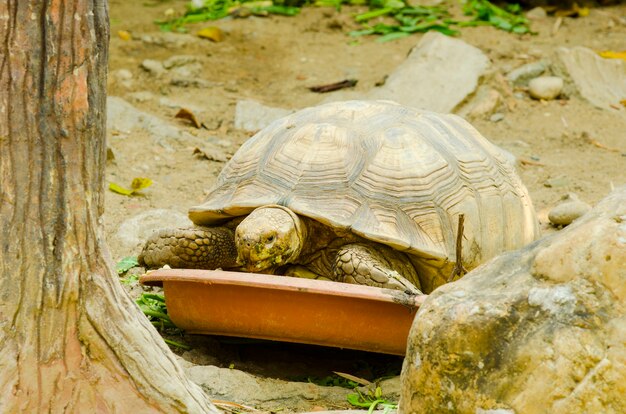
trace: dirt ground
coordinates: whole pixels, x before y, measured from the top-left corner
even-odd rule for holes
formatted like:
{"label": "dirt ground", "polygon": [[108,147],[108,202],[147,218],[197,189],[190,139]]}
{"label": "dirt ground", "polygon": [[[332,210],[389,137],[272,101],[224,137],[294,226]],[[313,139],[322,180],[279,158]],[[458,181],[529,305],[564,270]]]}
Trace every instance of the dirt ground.
{"label": "dirt ground", "polygon": [[[296,109],[320,103],[326,96],[310,92],[307,87],[351,78],[358,79],[356,90],[369,91],[402,61],[421,36],[416,35],[388,43],[378,43],[374,37],[352,38],[345,33],[358,27],[351,14],[360,9],[345,8],[340,12],[327,8],[305,8],[298,17],[228,19],[189,26],[190,35],[162,34],[153,21],[164,17],[167,9],[184,10],[186,0],[142,2],[110,0],[111,34],[109,95],[122,97],[137,107],[172,123],[193,135],[218,144],[226,154],[233,153],[251,134],[234,128],[235,106],[238,100],[249,98],[270,106]],[[565,194],[572,192],[593,205],[615,186],[626,184],[626,108],[608,111],[595,108],[575,94],[548,102],[532,100],[524,91],[514,91],[515,95],[496,109],[504,118],[496,123],[488,117],[469,120],[485,136],[522,159],[533,161],[518,168],[540,216],[544,232],[555,231],[547,224],[546,213]],[[150,177],[155,183],[140,197],[127,197],[108,192],[106,196],[106,228],[114,260],[139,253],[122,249],[113,236],[124,220],[146,210],[161,208],[173,209],[185,213],[190,206],[201,202],[222,167],[223,162],[202,160],[193,156],[193,145],[170,148],[155,144],[147,133],[129,135],[109,131],[108,144],[116,158],[107,168],[106,181],[127,184],[135,177]],[[492,61],[492,69],[483,82],[499,90],[498,77],[527,62],[553,58],[557,47],[585,46],[595,50],[624,50],[626,43],[626,5],[591,9],[589,16],[582,18],[565,18],[558,31],[553,32],[556,18],[551,16],[531,22],[538,34],[518,36],[489,27],[463,28],[460,38],[482,50]],[[190,66],[190,76],[201,81],[183,86],[171,85],[172,71],[159,75],[150,74],[139,66],[146,59],[162,61],[177,55],[192,55],[198,63]],[[174,118],[178,106],[189,108],[210,129],[194,129],[188,122]],[[215,43],[192,35],[204,26],[217,26],[224,32],[223,41]],[[125,82],[119,74],[120,69],[132,72],[132,79]],[[131,39],[120,38],[118,31],[129,31]],[[259,369],[262,374],[277,375],[276,371]],[[452,10],[459,14],[458,3],[450,2]]]}

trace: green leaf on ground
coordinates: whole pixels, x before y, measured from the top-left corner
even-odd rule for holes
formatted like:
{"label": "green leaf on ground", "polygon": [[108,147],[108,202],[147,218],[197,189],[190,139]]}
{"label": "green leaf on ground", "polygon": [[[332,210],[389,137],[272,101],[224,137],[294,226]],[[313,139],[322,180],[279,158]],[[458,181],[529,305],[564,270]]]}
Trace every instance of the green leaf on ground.
{"label": "green leaf on ground", "polygon": [[139,265],[137,258],[138,257],[131,256],[127,256],[129,257],[125,257],[119,261],[116,265],[116,270],[119,275],[126,273],[129,270]]}

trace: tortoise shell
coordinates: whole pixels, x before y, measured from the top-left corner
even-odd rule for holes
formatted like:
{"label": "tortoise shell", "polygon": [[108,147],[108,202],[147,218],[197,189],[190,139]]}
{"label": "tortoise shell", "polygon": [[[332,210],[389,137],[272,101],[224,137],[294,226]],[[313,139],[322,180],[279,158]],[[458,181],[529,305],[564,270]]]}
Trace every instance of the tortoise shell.
{"label": "tortoise shell", "polygon": [[224,167],[206,201],[190,210],[189,217],[198,225],[213,225],[234,217],[244,215],[263,205],[278,204],[339,230],[345,230],[432,262],[434,267],[443,267],[445,263],[454,263],[458,214],[465,214],[463,257],[465,266],[470,268],[503,251],[518,248],[535,239],[538,233],[538,223],[528,192],[515,172],[513,156],[492,144],[467,122],[455,115],[445,115],[407,107],[387,101],[349,101],[331,103],[302,110],[274,122],[247,141]]}

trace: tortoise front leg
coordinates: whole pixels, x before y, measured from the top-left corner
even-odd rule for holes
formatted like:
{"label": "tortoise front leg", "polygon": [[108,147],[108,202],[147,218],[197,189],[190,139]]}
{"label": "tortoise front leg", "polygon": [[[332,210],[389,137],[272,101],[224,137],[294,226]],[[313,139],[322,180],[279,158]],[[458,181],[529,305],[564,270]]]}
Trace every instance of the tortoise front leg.
{"label": "tortoise front leg", "polygon": [[401,290],[411,294],[422,294],[417,273],[408,259],[405,255],[386,246],[353,243],[345,245],[338,250],[333,270],[337,281],[358,284]]}
{"label": "tortoise front leg", "polygon": [[237,252],[234,239],[234,230],[224,227],[195,227],[179,229],[164,229],[157,232],[148,239],[138,259],[140,263],[149,268],[161,267],[165,265],[176,268],[215,269],[220,268],[231,268],[236,267]]}

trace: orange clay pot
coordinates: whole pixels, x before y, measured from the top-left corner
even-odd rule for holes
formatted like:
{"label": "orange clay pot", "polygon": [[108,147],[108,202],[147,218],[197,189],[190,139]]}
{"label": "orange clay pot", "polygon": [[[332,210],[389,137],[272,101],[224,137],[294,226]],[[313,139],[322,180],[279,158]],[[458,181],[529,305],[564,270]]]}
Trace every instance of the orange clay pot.
{"label": "orange clay pot", "polygon": [[159,269],[141,277],[140,282],[147,285],[163,285],[169,317],[178,327],[192,334],[209,334],[255,338],[329,346],[400,355],[405,355],[408,333],[417,309],[426,296],[411,296],[398,291],[358,285],[290,277],[215,270]]}

